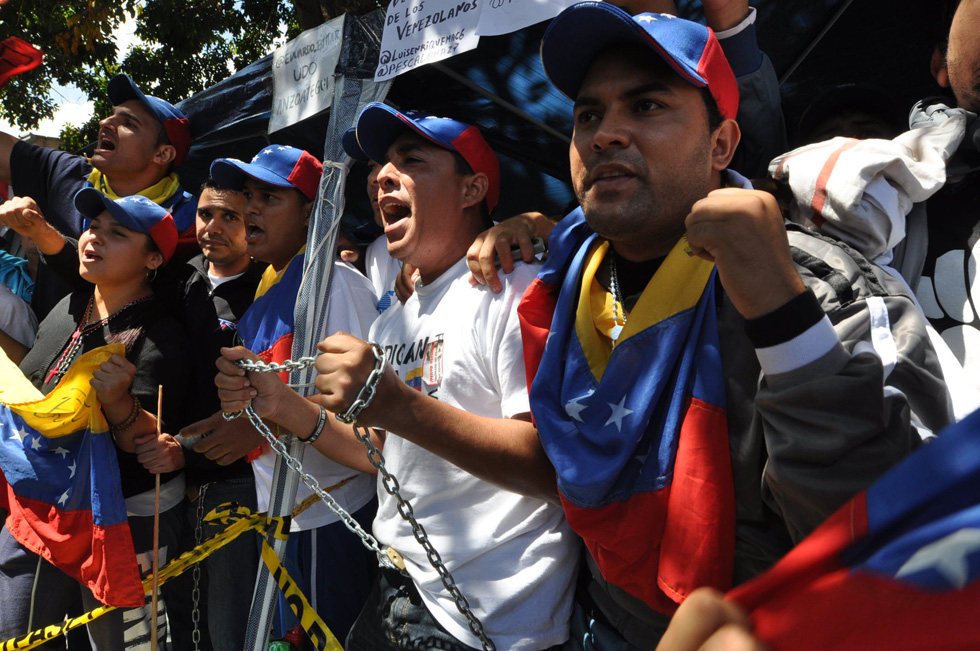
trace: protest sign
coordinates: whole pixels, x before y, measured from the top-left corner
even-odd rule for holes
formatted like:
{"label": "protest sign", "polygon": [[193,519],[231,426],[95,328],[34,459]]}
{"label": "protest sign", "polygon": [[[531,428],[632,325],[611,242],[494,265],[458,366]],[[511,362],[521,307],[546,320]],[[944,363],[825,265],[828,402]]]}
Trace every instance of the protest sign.
{"label": "protest sign", "polygon": [[387,9],[378,67],[375,76],[376,82],[390,79],[422,65],[442,60],[475,48],[479,40],[476,29],[480,18],[480,4],[486,0],[392,0]]}
{"label": "protest sign", "polygon": [[510,33],[556,16],[564,9],[581,0],[481,0],[482,9],[477,31],[479,35],[488,36]]}
{"label": "protest sign", "polygon": [[343,15],[313,29],[307,30],[291,41],[276,49],[273,59],[273,105],[268,131],[272,133],[309,117],[329,107],[332,100],[335,70],[341,51],[344,20]]}

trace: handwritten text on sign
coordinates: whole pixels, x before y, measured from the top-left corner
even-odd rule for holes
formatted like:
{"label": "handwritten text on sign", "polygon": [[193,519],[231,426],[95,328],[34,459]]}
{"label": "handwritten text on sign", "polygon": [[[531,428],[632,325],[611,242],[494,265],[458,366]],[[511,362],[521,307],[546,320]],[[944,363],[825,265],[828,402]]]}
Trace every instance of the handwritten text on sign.
{"label": "handwritten text on sign", "polygon": [[344,15],[304,32],[294,39],[276,50],[273,57],[273,106],[268,129],[270,133],[294,124],[329,107],[332,100],[335,70],[341,51],[344,20]]}
{"label": "handwritten text on sign", "polygon": [[387,10],[378,67],[375,76],[376,81],[388,79],[419,66],[438,61],[475,48],[479,40],[476,29],[480,17],[479,0],[392,0]]}

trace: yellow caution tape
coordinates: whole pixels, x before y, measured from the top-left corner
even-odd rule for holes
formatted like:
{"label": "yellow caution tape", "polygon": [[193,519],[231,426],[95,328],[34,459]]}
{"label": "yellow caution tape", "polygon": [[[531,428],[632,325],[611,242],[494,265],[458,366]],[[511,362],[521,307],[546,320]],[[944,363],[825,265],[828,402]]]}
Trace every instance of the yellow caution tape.
{"label": "yellow caution tape", "polygon": [[[228,525],[226,529],[169,562],[159,573],[159,583],[162,584],[203,560],[247,531],[256,530],[264,536],[268,535],[269,525],[273,526],[272,536],[279,540],[288,540],[290,517],[269,518],[266,513],[252,513],[248,508],[235,504],[223,504],[209,513],[203,520]],[[344,651],[337,639],[311,606],[306,598],[288,574],[269,545],[263,540],[262,557],[304,629],[319,651]],[[85,614],[0,643],[0,651],[27,651],[90,622],[115,608],[110,606],[101,606]],[[144,593],[149,594],[152,589],[152,575],[143,580]],[[296,509],[295,514],[307,508],[311,503],[308,499]]]}
{"label": "yellow caution tape", "polygon": [[300,589],[292,579],[280,562],[274,550],[264,540],[261,556],[277,584],[285,600],[296,615],[314,646],[319,651],[344,651],[338,640],[312,607]]}

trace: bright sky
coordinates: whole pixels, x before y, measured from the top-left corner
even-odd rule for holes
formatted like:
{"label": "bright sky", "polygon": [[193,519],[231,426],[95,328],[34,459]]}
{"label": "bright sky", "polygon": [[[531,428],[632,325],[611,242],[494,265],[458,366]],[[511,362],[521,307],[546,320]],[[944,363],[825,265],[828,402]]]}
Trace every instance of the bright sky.
{"label": "bright sky", "polygon": [[[56,86],[52,88],[51,97],[58,106],[53,118],[41,122],[32,132],[40,135],[58,137],[64,125],[71,124],[79,127],[91,117],[94,109],[92,102],[88,101],[86,95],[75,86]],[[132,45],[137,41],[135,34],[136,25],[134,20],[130,20],[120,26],[114,33],[114,37],[118,45],[118,61],[122,61]],[[14,127],[4,120],[0,118],[0,131],[22,135],[27,135],[19,129]]]}

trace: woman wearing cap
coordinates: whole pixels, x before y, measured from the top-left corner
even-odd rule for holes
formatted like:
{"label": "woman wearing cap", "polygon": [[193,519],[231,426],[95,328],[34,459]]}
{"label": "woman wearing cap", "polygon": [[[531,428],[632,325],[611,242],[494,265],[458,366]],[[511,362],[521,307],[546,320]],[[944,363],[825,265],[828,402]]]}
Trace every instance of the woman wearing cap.
{"label": "woman wearing cap", "polygon": [[[186,356],[188,344],[182,327],[152,287],[157,271],[172,257],[179,235],[169,212],[143,197],[127,197],[113,201],[92,187],[77,192],[74,202],[88,223],[78,242],[79,273],[93,287],[66,296],[40,324],[35,345],[21,363],[21,370],[44,394],[52,390],[82,353],[109,343],[123,343],[126,355],[114,355],[97,370],[91,380],[116,443],[121,484],[137,556],[146,554],[148,567],[152,541],[155,474],[161,474],[161,549],[175,549],[178,522],[177,506],[184,494],[181,446],[168,434],[156,435],[157,386],[163,385],[162,431],[177,431],[181,425],[181,412],[189,366]],[[5,528],[0,533],[0,597],[5,605],[0,611],[0,635],[3,639],[61,621],[80,593],[85,612],[98,605],[91,593],[72,578],[19,545]],[[123,611],[116,610],[88,624],[94,650],[136,648],[124,641]],[[149,640],[150,611],[144,606],[142,616],[126,611],[126,640]],[[146,627],[141,631],[135,619],[142,619]]]}

